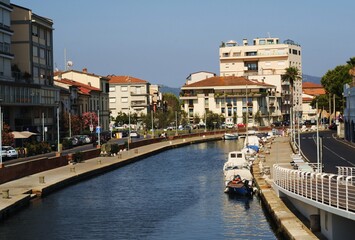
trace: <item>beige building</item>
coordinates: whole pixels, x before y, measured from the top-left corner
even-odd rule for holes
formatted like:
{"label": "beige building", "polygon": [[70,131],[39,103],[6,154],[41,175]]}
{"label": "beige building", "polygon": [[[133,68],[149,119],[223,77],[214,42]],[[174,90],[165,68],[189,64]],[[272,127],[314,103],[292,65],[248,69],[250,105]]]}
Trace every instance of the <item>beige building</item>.
{"label": "beige building", "polygon": [[[281,80],[281,75],[285,73],[285,69],[289,67],[297,67],[302,74],[301,46],[295,43],[291,40],[287,40],[280,44],[279,38],[268,38],[254,38],[252,44],[249,44],[248,40],[244,39],[240,45],[235,41],[222,42],[219,50],[220,66],[220,76],[243,76],[251,79],[255,79],[276,86],[276,94],[281,94],[282,100],[281,110],[284,118],[289,119],[290,113],[290,108],[294,105],[294,110],[301,111],[302,107],[302,85],[300,81],[295,84],[294,92],[290,87],[290,84]],[[293,103],[291,103],[292,99],[290,95],[294,93]]]}
{"label": "beige building", "polygon": [[181,94],[180,99],[183,103],[183,110],[188,113],[189,123],[193,123],[194,116],[196,115],[203,119],[206,112],[211,111],[214,113],[221,114],[227,119],[233,119],[233,124],[246,123],[246,113],[248,113],[248,126],[267,125],[280,119],[281,113],[278,98],[276,94],[276,86],[271,85],[260,81],[248,79],[244,77],[230,76],[216,76],[185,85],[181,88]]}
{"label": "beige building", "polygon": [[[110,119],[109,118],[110,116],[108,100],[109,98],[109,80],[107,77],[103,77],[92,73],[88,73],[87,69],[83,69],[83,71],[69,70],[62,72],[56,74],[55,79],[58,80],[64,79],[71,80],[84,85],[87,85],[96,89],[99,89],[100,93],[98,94],[92,94],[89,99],[87,104],[83,103],[82,105],[82,109],[78,109],[79,112],[99,112],[100,118],[100,124],[103,131],[109,130]],[[96,90],[92,92],[97,92]]]}
{"label": "beige building", "polygon": [[114,118],[117,116],[119,112],[134,114],[135,113],[139,115],[142,114],[147,114],[150,109],[150,105],[149,82],[144,80],[129,76],[117,76],[113,75],[109,77],[109,85],[110,83],[109,92],[109,108]]}
{"label": "beige building", "polygon": [[[59,100],[59,90],[53,86],[52,72],[53,66],[53,40],[52,36],[53,28],[52,29],[53,21],[49,19],[35,14],[29,9],[12,4],[8,1],[0,1],[1,19],[0,47],[1,51],[0,62],[0,96],[4,123],[9,125],[12,130],[20,131],[25,130],[41,133],[46,129],[46,139],[51,140],[55,139],[57,135],[56,127],[56,110]],[[43,138],[39,135],[39,139]]]}
{"label": "beige building", "polygon": [[162,101],[163,95],[162,97],[162,92],[160,92],[160,86],[155,84],[153,85],[149,85],[149,93],[150,97],[149,101],[150,105],[150,110],[151,110],[155,112],[162,107]]}

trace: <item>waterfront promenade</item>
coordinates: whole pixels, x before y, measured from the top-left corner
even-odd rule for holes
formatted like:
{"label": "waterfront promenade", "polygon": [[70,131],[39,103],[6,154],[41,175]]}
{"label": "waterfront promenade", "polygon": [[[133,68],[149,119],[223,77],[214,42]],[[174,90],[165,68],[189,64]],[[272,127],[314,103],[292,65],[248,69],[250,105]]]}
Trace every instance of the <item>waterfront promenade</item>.
{"label": "waterfront promenade", "polygon": [[275,137],[271,142],[267,143],[268,147],[266,147],[264,152],[259,153],[259,156],[253,165],[253,174],[257,184],[257,186],[260,191],[260,195],[267,209],[277,226],[280,232],[288,239],[318,239],[318,237],[311,232],[306,225],[293,214],[281,199],[277,196],[275,191],[272,189],[273,177],[272,168],[273,164],[286,163],[290,163],[292,154],[293,152],[289,141],[289,137]]}
{"label": "waterfront promenade", "polygon": [[[217,135],[207,135],[203,137],[197,137],[169,140],[140,147],[121,152],[118,156],[102,157],[93,158],[77,164],[61,167],[51,170],[35,174],[0,185],[0,189],[2,196],[0,199],[0,215],[2,220],[10,215],[17,209],[30,204],[31,199],[46,195],[58,189],[88,178],[98,174],[106,172],[138,160],[161,151],[190,144],[221,139],[222,134]],[[266,207],[279,228],[288,239],[318,239],[287,207],[275,193],[271,187],[272,183],[272,173],[266,176],[268,169],[272,169],[274,163],[289,163],[292,152],[288,137],[276,137],[269,145],[266,152],[260,154],[261,156],[255,162],[253,168],[253,172],[259,188],[261,192],[260,196],[264,201]]]}

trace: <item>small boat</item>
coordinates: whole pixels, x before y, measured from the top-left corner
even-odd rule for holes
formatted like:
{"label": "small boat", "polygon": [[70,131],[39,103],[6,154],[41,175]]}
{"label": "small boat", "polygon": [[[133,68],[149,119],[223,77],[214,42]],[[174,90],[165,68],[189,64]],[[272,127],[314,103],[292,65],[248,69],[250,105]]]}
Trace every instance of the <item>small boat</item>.
{"label": "small boat", "polygon": [[241,151],[233,151],[228,153],[228,161],[225,163],[223,168],[225,181],[225,193],[244,195],[251,195],[253,192],[253,177],[250,171],[250,164],[246,157],[245,153]]}
{"label": "small boat", "polygon": [[234,194],[244,196],[251,196],[253,193],[253,188],[252,184],[249,180],[245,179],[242,179],[240,175],[236,175],[233,179],[234,180],[229,181],[227,185],[226,184],[225,192],[229,194]]}
{"label": "small boat", "polygon": [[238,134],[236,133],[224,133],[223,139],[226,140],[233,140],[238,139]]}

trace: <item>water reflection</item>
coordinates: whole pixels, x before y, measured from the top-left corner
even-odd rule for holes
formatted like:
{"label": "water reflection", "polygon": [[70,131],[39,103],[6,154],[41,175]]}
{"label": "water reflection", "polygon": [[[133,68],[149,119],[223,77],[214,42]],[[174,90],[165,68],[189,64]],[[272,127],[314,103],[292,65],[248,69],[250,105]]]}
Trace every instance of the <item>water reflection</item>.
{"label": "water reflection", "polygon": [[27,209],[20,212],[0,225],[0,239],[64,239],[190,239],[276,239],[266,220],[257,197],[250,199],[230,197],[224,193],[224,184],[222,167],[229,151],[236,150],[238,142],[228,141],[219,141],[192,145],[167,151],[108,173],[64,189],[32,205]]}

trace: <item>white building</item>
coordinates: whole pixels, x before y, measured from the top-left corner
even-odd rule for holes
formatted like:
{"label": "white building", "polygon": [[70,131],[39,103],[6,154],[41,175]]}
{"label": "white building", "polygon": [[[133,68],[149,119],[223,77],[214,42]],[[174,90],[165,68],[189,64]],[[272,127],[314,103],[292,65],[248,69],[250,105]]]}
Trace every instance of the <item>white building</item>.
{"label": "white building", "polygon": [[183,110],[188,113],[188,118],[192,124],[195,114],[202,118],[208,110],[214,113],[221,114],[226,118],[233,118],[235,124],[240,123],[245,123],[245,115],[248,111],[248,126],[259,125],[269,125],[269,123],[280,120],[281,115],[280,104],[280,100],[277,96],[276,91],[276,86],[271,85],[260,81],[248,79],[244,77],[238,77],[234,76],[222,77],[217,76],[189,84],[185,84],[181,89],[181,94],[180,99],[183,103]]}
{"label": "white building", "polygon": [[[244,76],[253,79],[262,80],[266,83],[276,86],[276,92],[281,93],[282,99],[282,113],[288,120],[290,112],[290,107],[294,105],[294,110],[301,111],[302,107],[302,86],[301,81],[295,83],[294,91],[291,89],[289,83],[283,83],[280,76],[285,73],[285,69],[291,67],[297,67],[302,74],[301,46],[295,43],[291,40],[287,40],[282,43],[279,42],[279,38],[267,38],[259,38],[253,39],[253,44],[249,45],[248,40],[244,39],[240,45],[235,41],[232,40],[226,43],[222,42],[219,52],[220,64],[220,76]],[[291,95],[293,92],[293,104],[290,102],[292,99]]]}
{"label": "white building", "polygon": [[113,75],[109,77],[109,108],[111,112],[112,117],[116,117],[119,112],[128,113],[132,114],[137,113],[138,115],[143,114],[147,114],[150,107],[149,82],[144,80],[129,76],[117,76]]}

